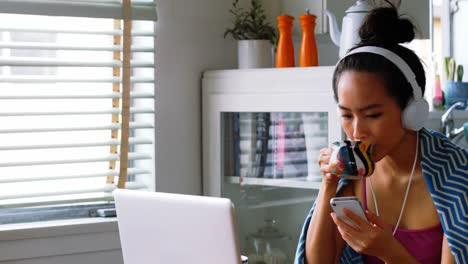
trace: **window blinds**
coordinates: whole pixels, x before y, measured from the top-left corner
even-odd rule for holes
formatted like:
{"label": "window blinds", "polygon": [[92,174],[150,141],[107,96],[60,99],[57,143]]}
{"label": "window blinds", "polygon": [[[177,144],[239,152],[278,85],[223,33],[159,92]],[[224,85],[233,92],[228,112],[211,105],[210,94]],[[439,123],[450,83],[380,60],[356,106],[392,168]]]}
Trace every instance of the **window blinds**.
{"label": "window blinds", "polygon": [[[83,17],[108,18],[119,19],[123,19],[122,5],[122,0],[0,0],[0,9],[2,13],[25,14],[39,15],[56,16]],[[157,17],[154,0],[132,0],[131,10],[132,12],[132,18],[135,20],[143,20],[156,21]]]}
{"label": "window blinds", "polygon": [[[153,1],[132,1],[132,6],[125,15],[120,1],[100,0],[49,1],[43,0],[15,0],[11,1],[0,1],[0,58],[0,208],[19,207],[113,200],[111,192],[118,186],[135,189],[151,188],[154,163],[154,46],[156,11]],[[129,177],[118,177],[121,170]],[[128,50],[124,52],[124,44],[129,42]],[[132,21],[121,18],[132,16]],[[124,99],[129,96],[127,107]],[[122,116],[127,112],[128,121]],[[123,25],[127,21],[127,31]],[[128,133],[124,129],[128,123]]]}

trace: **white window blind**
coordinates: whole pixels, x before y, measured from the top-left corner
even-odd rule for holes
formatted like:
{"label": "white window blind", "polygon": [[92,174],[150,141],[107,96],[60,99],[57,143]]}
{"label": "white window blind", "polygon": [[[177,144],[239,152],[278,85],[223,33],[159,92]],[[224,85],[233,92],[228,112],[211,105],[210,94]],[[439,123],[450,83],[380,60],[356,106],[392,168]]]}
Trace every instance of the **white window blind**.
{"label": "white window blind", "polygon": [[[135,189],[152,189],[154,178],[154,48],[156,9],[153,1],[133,0],[130,8],[124,10],[122,1],[100,0],[0,0],[0,77],[0,208],[7,208],[84,203],[112,200],[112,192],[117,186]],[[121,115],[129,110],[128,121]],[[123,99],[130,95],[127,107]],[[128,123],[128,138],[124,129]],[[125,177],[118,177],[121,171],[125,173]],[[126,42],[130,50],[124,50]]]}

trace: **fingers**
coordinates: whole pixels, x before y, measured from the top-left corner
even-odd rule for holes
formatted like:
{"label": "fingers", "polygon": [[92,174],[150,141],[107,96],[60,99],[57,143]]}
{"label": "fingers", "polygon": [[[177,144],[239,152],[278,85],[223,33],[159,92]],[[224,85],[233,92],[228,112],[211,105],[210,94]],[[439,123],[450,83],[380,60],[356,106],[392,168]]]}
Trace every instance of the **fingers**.
{"label": "fingers", "polygon": [[354,226],[345,221],[341,218],[336,215],[335,213],[331,213],[331,216],[333,220],[339,229],[342,231],[345,233],[349,233],[358,232],[360,231],[356,225],[354,225]]}
{"label": "fingers", "polygon": [[364,247],[365,249],[366,241],[366,237],[373,236],[369,234],[375,233],[371,225],[363,220],[359,216],[355,215],[356,217],[361,219],[363,225],[360,225],[351,220],[355,226],[351,226],[344,221],[339,218],[335,213],[332,213],[333,220],[337,226],[338,231],[342,237],[345,242],[352,247],[355,251],[361,252]]}
{"label": "fingers", "polygon": [[359,252],[357,249],[361,246],[360,245],[359,241],[356,239],[357,238],[349,233],[345,232],[339,227],[338,226],[338,231],[339,231],[344,241],[351,247],[355,250]]}
{"label": "fingers", "polygon": [[318,162],[320,170],[326,177],[331,176],[331,174],[329,172],[329,163],[331,156],[332,151],[331,148],[324,148],[320,150],[319,155]]}
{"label": "fingers", "polygon": [[354,214],[352,211],[343,209],[342,212],[354,225],[350,225],[338,217],[335,213],[331,213],[331,217],[337,226],[337,229],[344,241],[356,251],[365,254],[379,256],[382,252],[382,248],[394,238],[391,231],[391,226],[385,229],[380,227],[379,225],[385,226],[386,224],[378,217],[372,213],[365,211],[366,215],[371,223],[367,222],[358,215]]}
{"label": "fingers", "polygon": [[324,165],[328,165],[329,161],[331,157],[331,150],[326,148],[320,150],[318,161],[319,166],[322,167]]}
{"label": "fingers", "polygon": [[366,216],[369,221],[370,222],[375,225],[381,228],[385,228],[385,225],[378,216],[371,212],[367,210],[365,212]]}
{"label": "fingers", "polygon": [[342,211],[344,216],[350,220],[353,224],[351,225],[333,213],[332,217],[335,224],[344,232],[341,234],[345,233],[350,235],[354,237],[358,237],[364,233],[372,232],[372,230],[373,226],[366,220],[355,214],[351,211],[343,207]]}
{"label": "fingers", "polygon": [[343,215],[344,215],[353,221],[358,227],[362,227],[370,225],[368,219],[364,219],[360,216],[359,216],[352,211],[347,209],[348,208],[344,208],[342,209]]}

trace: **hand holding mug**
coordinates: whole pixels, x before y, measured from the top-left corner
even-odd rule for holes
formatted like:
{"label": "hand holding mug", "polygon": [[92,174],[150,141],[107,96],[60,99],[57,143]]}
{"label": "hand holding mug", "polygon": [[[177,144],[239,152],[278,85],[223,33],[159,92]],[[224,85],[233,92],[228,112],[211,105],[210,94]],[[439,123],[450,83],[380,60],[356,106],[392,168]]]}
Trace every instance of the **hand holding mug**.
{"label": "hand holding mug", "polygon": [[342,178],[355,179],[360,179],[372,175],[375,165],[371,158],[373,147],[373,145],[369,143],[361,141],[353,141],[345,140],[341,142],[334,142],[332,145],[332,151],[329,163],[329,172]]}
{"label": "hand holding mug", "polygon": [[319,168],[322,174],[322,179],[324,183],[332,183],[336,184],[339,180],[339,178],[335,175],[333,175],[330,171],[330,161],[333,150],[330,146],[329,148],[324,148],[320,150],[320,154],[318,160],[318,162]]}

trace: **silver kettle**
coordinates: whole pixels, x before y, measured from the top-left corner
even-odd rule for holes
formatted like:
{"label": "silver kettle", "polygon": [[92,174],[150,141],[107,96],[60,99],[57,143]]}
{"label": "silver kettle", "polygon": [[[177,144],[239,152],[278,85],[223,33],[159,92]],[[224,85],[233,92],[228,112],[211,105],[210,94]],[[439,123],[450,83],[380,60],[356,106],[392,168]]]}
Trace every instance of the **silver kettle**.
{"label": "silver kettle", "polygon": [[370,11],[374,8],[368,1],[364,0],[357,0],[356,3],[345,11],[346,14],[343,19],[342,26],[342,32],[339,31],[337,21],[335,15],[328,10],[325,11],[325,13],[328,17],[330,26],[330,36],[334,44],[339,47],[339,57],[342,58],[346,53],[349,49],[356,45],[360,41],[359,34],[359,29],[364,21],[364,19]]}

